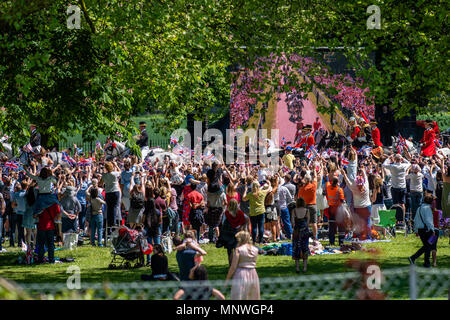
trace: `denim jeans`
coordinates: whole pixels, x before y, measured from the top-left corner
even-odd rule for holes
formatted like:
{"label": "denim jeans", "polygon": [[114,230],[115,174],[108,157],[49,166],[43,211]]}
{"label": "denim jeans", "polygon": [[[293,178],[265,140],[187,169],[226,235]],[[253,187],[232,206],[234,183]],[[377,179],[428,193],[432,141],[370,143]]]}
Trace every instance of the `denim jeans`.
{"label": "denim jeans", "polygon": [[283,225],[283,229],[286,237],[288,238],[286,239],[291,239],[292,234],[293,230],[292,229],[290,216],[289,209],[287,208],[283,209],[281,209],[281,215],[280,217]]}
{"label": "denim jeans", "polygon": [[87,208],[87,204],[81,204],[81,208],[82,208],[78,216],[79,222],[79,228],[81,233],[84,233],[85,227],[86,216]]}
{"label": "denim jeans", "polygon": [[98,245],[102,244],[103,228],[103,216],[102,214],[98,214],[96,215],[92,215],[91,218],[90,222],[91,234],[91,245],[95,246],[95,234],[97,233],[98,240],[97,238]]}
{"label": "denim jeans", "polygon": [[49,230],[45,231],[39,230],[37,232],[37,244],[39,248],[38,253],[38,260],[40,263],[43,262],[44,255],[45,253],[45,246],[47,246],[48,254],[48,259],[50,263],[54,263],[54,230]]}
{"label": "denim jeans", "polygon": [[[158,229],[158,233],[156,235],[148,237],[147,238],[148,243],[152,245],[153,246],[157,244],[161,244],[162,227],[161,223]],[[147,257],[147,263],[151,261],[150,260],[151,254],[148,254]]]}
{"label": "denim jeans", "polygon": [[120,207],[121,200],[120,197],[120,192],[118,191],[116,192],[110,192],[105,194],[105,199],[107,206],[107,215],[106,220],[107,218],[108,227],[111,227],[115,225],[120,225],[121,218]]}
{"label": "denim jeans", "polygon": [[[254,242],[262,243],[263,239],[264,231],[264,222],[265,214],[261,214],[256,216],[251,216],[250,218],[252,229],[252,238]],[[258,232],[258,239],[256,239],[257,235]]]}
{"label": "denim jeans", "polygon": [[413,221],[416,214],[417,209],[419,208],[422,203],[423,199],[423,193],[421,192],[416,192],[412,191],[411,194],[411,209],[412,219]]}

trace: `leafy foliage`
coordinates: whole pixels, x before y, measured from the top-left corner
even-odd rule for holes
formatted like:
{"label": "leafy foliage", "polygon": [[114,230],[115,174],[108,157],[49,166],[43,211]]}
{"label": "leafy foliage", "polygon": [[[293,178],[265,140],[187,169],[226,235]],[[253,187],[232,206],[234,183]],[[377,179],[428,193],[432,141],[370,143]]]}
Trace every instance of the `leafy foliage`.
{"label": "leafy foliage", "polygon": [[[237,75],[226,68],[236,64],[252,69],[255,59],[271,55],[289,56],[293,53],[322,60],[327,58],[316,48],[323,47],[344,53],[357,77],[362,77],[377,105],[392,105],[398,118],[405,116],[413,109],[421,111],[431,98],[448,91],[448,20],[449,2],[441,0],[422,1],[366,0],[269,1],[265,0],[148,0],[80,0],[72,2],[82,9],[81,29],[69,30],[66,25],[68,2],[61,0],[8,0],[0,3],[0,99],[0,126],[19,143],[24,143],[28,133],[24,129],[29,122],[37,122],[51,143],[57,141],[63,132],[70,134],[82,133],[86,140],[100,134],[123,133],[130,141],[136,132],[130,117],[140,112],[158,110],[166,114],[158,129],[167,132],[178,127],[188,114],[194,114],[197,119],[204,119],[215,106],[228,106],[229,90]],[[281,71],[278,67],[285,62],[280,59],[263,86],[273,88],[257,95],[259,100],[267,102],[280,87]],[[370,15],[366,13],[367,6],[379,5],[381,12],[381,29],[368,30],[366,22]],[[321,74],[321,70],[312,68],[308,73],[309,79]],[[288,74],[289,82],[299,84],[298,74]],[[313,84],[304,83],[298,87],[307,93]],[[270,67],[266,64],[261,67],[268,72]],[[332,112],[335,104],[325,111]]]}

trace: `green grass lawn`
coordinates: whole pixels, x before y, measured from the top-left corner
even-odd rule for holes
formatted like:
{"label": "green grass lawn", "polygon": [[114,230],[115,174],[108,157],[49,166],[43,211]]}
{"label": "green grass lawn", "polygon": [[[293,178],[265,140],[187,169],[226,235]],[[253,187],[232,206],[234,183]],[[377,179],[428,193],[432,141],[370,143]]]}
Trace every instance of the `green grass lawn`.
{"label": "green grass lawn", "polygon": [[[55,250],[55,257],[74,257],[75,263],[48,264],[29,266],[16,264],[20,253],[18,248],[10,248],[6,245],[7,253],[0,254],[0,276],[21,283],[64,283],[67,278],[66,270],[68,266],[74,264],[80,267],[83,282],[127,282],[140,281],[140,274],[149,273],[150,269],[146,267],[137,269],[123,270],[108,270],[108,266],[111,260],[111,248],[101,248],[84,245],[72,250]],[[323,255],[317,255],[309,258],[307,275],[354,271],[350,268],[345,266],[345,262],[350,258],[355,259],[376,258],[381,266],[381,270],[408,266],[407,257],[413,254],[420,246],[420,240],[411,234],[406,238],[400,235],[391,242],[381,242],[362,245],[366,248],[376,248],[380,250],[380,255],[374,256],[360,251],[349,254]],[[257,270],[259,277],[283,277],[296,276],[294,262],[290,256],[258,256]],[[228,271],[226,249],[218,248],[210,244],[202,246],[209,253],[205,256],[203,264],[207,267],[210,280],[224,280]],[[438,245],[438,268],[450,269],[450,248],[447,238],[440,238]],[[169,263],[169,269],[174,272],[178,271],[177,264],[174,253],[168,255]],[[422,266],[423,258],[416,265]],[[329,244],[324,240],[323,245]]]}

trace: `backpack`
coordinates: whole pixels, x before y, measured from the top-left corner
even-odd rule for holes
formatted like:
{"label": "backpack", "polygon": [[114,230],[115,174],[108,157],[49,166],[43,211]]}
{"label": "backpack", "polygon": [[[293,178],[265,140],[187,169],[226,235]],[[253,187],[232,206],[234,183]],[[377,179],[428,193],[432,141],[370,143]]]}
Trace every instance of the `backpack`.
{"label": "backpack", "polygon": [[173,226],[173,224],[175,221],[177,214],[178,213],[173,210],[173,209],[169,207],[167,210],[168,218],[169,216],[170,226]]}
{"label": "backpack", "polygon": [[130,202],[131,208],[136,209],[141,209],[144,207],[145,203],[145,199],[143,194],[141,193],[137,193],[139,194],[133,194],[130,200]]}

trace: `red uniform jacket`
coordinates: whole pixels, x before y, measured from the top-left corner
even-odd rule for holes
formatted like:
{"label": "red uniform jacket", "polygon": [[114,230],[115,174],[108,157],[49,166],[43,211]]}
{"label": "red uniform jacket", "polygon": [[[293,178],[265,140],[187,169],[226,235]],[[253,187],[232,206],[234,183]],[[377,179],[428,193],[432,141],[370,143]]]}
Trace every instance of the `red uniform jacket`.
{"label": "red uniform jacket", "polygon": [[308,135],[300,137],[300,141],[298,145],[295,147],[299,147],[305,149],[303,150],[308,150],[309,148],[315,144],[314,136],[312,134],[308,134]]}
{"label": "red uniform jacket", "polygon": [[354,128],[353,126],[353,130],[350,137],[351,137],[352,140],[355,140],[358,136],[359,138],[359,133],[361,129],[360,130],[359,126],[355,126]]}
{"label": "red uniform jacket", "polygon": [[421,149],[423,154],[423,155],[428,157],[436,154],[436,148],[434,140],[435,140],[435,131],[431,128],[425,131],[422,140],[420,141],[424,144]]}
{"label": "red uniform jacket", "polygon": [[378,146],[383,146],[380,139],[380,132],[378,128],[376,126],[371,132],[372,139],[375,145]]}

